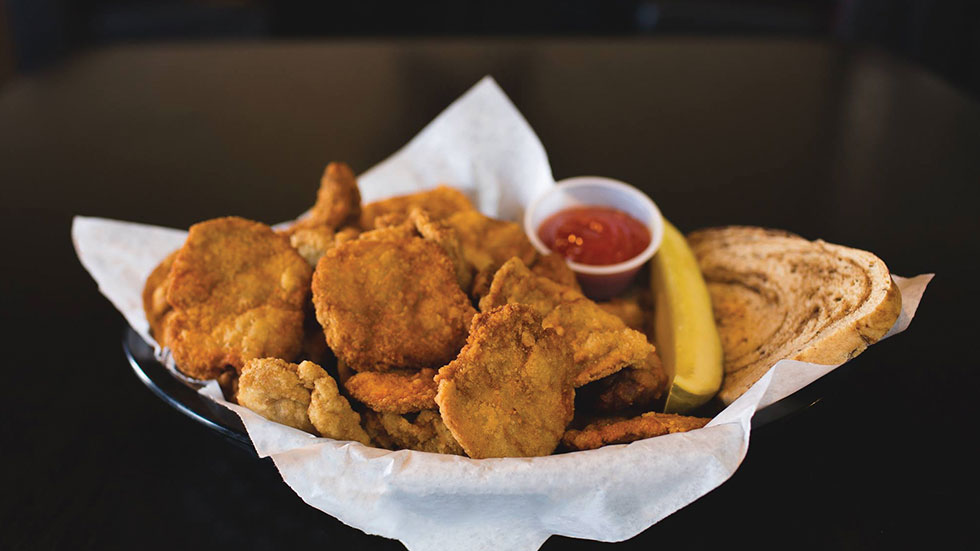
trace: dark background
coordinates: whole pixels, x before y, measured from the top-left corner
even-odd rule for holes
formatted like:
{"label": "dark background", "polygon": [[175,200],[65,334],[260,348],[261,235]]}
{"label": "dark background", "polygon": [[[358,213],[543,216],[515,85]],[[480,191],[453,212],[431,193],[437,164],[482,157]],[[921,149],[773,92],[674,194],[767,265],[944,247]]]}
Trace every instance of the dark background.
{"label": "dark background", "polygon": [[849,43],[874,44],[926,68],[974,94],[980,93],[980,4],[969,0],[614,0],[473,1],[387,2],[379,0],[324,2],[252,0],[4,0],[15,67],[23,71],[37,70],[79,50],[101,45],[150,41],[332,38],[398,36],[578,36],[767,35],[823,37]]}
{"label": "dark background", "polygon": [[0,15],[0,97],[0,259],[6,366],[0,379],[0,549],[342,548],[399,549],[398,543],[364,535],[305,505],[283,484],[269,460],[258,460],[168,407],[144,388],[125,363],[120,344],[124,322],[78,263],[68,235],[72,216],[79,213],[182,228],[213,216],[235,214],[271,223],[293,217],[312,202],[320,171],[328,160],[347,160],[359,173],[390,154],[483,75],[493,74],[543,140],[557,179],[594,172],[643,187],[682,230],[736,223],[775,227],[873,251],[897,274],[937,273],[908,332],[874,346],[826,381],[816,406],[755,431],[748,456],[730,481],[625,544],[604,544],[552,537],[544,549],[714,549],[722,548],[893,549],[918,544],[963,550],[975,543],[977,362],[975,351],[980,119],[976,4],[964,2],[609,2],[391,6],[370,2],[313,9],[299,3],[199,2],[4,2]]}

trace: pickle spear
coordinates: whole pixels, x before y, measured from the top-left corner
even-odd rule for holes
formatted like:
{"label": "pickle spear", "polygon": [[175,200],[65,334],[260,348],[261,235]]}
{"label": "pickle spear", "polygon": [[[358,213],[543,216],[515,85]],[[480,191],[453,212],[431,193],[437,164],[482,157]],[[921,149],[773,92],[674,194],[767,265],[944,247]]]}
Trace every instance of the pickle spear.
{"label": "pickle spear", "polygon": [[671,383],[664,411],[670,413],[686,413],[709,401],[719,391],[723,376],[722,351],[720,338],[714,319],[710,297],[698,264],[683,235],[671,224],[664,219],[664,235],[662,243],[651,264],[651,283],[655,301],[655,341]]}

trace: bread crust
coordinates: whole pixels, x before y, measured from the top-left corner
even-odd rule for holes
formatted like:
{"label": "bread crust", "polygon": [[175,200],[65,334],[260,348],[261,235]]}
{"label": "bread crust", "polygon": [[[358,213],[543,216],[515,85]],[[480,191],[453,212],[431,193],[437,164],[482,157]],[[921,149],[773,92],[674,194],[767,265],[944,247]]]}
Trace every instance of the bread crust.
{"label": "bread crust", "polygon": [[887,333],[899,316],[901,309],[901,294],[883,261],[871,253],[818,240],[811,242],[789,232],[753,227],[732,226],[695,231],[687,237],[708,284],[723,345],[726,372],[719,398],[726,404],[733,402],[782,358],[827,365],[840,364],[856,356]]}

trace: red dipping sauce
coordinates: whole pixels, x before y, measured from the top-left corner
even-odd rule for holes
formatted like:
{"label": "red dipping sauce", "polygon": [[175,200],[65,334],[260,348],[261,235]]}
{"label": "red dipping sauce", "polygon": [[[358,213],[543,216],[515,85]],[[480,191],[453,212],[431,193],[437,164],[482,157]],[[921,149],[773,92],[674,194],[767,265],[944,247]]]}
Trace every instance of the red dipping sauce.
{"label": "red dipping sauce", "polygon": [[651,241],[650,231],[644,224],[622,211],[608,207],[591,206],[564,209],[548,217],[538,229],[538,234],[543,243],[552,250],[575,262],[590,265],[611,265],[629,260],[644,251]]}

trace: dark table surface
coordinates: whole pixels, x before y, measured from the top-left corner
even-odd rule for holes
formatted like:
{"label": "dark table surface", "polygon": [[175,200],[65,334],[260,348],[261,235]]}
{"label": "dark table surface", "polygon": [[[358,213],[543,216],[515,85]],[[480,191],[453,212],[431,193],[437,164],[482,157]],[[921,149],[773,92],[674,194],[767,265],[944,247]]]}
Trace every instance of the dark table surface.
{"label": "dark table surface", "polygon": [[[937,273],[908,332],[877,345],[847,365],[846,383],[832,386],[818,405],[754,432],[747,458],[727,483],[616,549],[715,549],[737,543],[767,548],[894,548],[919,538],[954,549],[975,540],[977,368],[976,352],[977,188],[980,183],[980,105],[929,74],[876,52],[811,41],[691,38],[656,40],[460,40],[136,46],[93,52],[45,73],[16,78],[0,88],[0,165],[5,363],[1,380],[0,549],[204,548],[401,548],[399,543],[363,534],[305,505],[280,479],[270,460],[258,460],[176,412],[142,386],[124,360],[119,340],[124,322],[77,262],[68,233],[72,214],[94,215],[178,227],[215,216],[234,214],[271,223],[290,218],[311,204],[325,162],[344,159],[361,172],[403,144],[438,112],[485,74],[494,75],[538,133],[549,154],[556,178],[597,173],[643,187],[683,230],[728,223],[770,226],[873,251],[897,274]],[[611,545],[552,536],[544,549],[591,549]]]}

